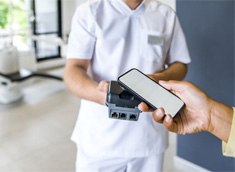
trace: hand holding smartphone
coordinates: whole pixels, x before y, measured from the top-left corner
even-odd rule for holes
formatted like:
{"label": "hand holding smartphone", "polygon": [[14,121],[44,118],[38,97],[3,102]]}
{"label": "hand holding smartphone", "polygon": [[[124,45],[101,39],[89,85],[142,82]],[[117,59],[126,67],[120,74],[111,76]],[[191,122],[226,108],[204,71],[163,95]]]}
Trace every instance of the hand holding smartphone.
{"label": "hand holding smartphone", "polygon": [[166,114],[170,114],[173,117],[177,114],[180,109],[184,106],[184,102],[178,97],[168,90],[163,87],[143,73],[137,69],[133,68],[122,75],[118,77],[118,80],[119,84],[136,96],[139,98],[149,106],[154,109],[156,109],[160,107],[164,108]]}

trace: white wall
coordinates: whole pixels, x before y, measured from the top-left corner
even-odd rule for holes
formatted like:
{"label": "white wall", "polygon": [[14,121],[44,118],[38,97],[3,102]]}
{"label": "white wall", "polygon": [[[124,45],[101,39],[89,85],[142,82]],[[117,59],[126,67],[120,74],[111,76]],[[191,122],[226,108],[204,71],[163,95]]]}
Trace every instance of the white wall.
{"label": "white wall", "polygon": [[77,5],[79,5],[84,2],[88,0],[75,0]]}
{"label": "white wall", "polygon": [[63,0],[62,3],[62,11],[63,19],[62,17],[63,27],[63,34],[66,36],[70,31],[72,18],[74,13],[76,9],[77,3],[76,5],[76,0]]}

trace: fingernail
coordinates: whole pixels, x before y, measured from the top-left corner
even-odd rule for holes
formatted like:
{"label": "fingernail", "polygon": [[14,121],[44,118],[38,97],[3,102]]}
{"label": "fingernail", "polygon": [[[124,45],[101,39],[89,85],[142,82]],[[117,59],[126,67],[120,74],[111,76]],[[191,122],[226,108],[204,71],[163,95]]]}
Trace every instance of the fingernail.
{"label": "fingernail", "polygon": [[171,118],[170,118],[168,114],[166,117],[166,120],[164,120],[168,123],[170,123]]}

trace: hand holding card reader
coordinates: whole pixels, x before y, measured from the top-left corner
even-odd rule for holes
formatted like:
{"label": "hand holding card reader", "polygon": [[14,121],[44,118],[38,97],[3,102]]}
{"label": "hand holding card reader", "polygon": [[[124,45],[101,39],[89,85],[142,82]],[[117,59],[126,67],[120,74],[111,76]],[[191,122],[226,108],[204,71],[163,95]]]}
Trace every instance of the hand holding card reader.
{"label": "hand holding card reader", "polygon": [[178,97],[168,90],[163,87],[153,80],[138,70],[133,68],[122,75],[118,78],[118,81],[120,85],[144,102],[153,109],[156,109],[160,107],[164,108],[166,114],[170,114],[173,117],[177,114],[180,109],[184,106],[184,102]]}

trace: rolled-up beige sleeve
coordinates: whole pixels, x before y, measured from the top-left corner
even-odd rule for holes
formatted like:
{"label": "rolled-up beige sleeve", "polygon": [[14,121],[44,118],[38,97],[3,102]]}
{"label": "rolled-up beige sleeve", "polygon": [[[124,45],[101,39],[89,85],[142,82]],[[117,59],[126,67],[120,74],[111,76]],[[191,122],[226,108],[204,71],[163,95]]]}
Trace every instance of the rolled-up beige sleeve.
{"label": "rolled-up beige sleeve", "polygon": [[224,156],[228,156],[235,157],[235,108],[233,108],[233,119],[231,129],[229,138],[227,143],[223,142],[222,145],[223,154]]}

